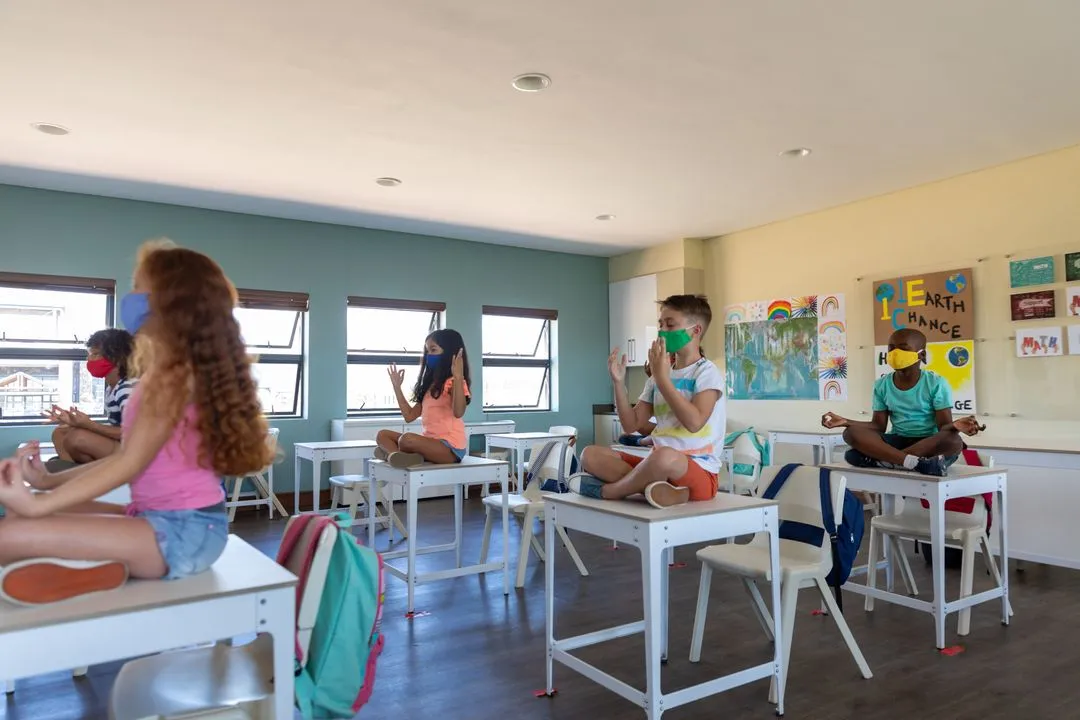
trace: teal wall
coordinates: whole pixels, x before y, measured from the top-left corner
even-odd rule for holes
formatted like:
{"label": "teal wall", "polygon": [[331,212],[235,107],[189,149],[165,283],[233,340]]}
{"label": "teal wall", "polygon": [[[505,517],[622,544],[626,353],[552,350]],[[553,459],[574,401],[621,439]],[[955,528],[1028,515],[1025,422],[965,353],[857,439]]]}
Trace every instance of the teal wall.
{"label": "teal wall", "polygon": [[[238,287],[310,293],[307,411],[305,418],[277,420],[286,457],[275,469],[275,491],[293,488],[292,443],[328,439],[331,419],[345,417],[346,296],[352,295],[446,301],[448,325],[460,331],[473,355],[476,396],[465,417],[470,420],[513,418],[521,431],[544,430],[555,423],[578,426],[582,442],[592,441],[592,404],[611,401],[605,366],[608,332],[607,259],[521,249],[440,238],[270,218],[0,185],[0,270],[116,278],[119,292],[129,288],[134,254],[143,239],[164,235],[215,258]],[[477,364],[481,339],[481,308],[483,304],[558,309],[558,412],[484,414]],[[9,454],[22,440],[48,438],[49,426],[0,426],[0,453]]]}

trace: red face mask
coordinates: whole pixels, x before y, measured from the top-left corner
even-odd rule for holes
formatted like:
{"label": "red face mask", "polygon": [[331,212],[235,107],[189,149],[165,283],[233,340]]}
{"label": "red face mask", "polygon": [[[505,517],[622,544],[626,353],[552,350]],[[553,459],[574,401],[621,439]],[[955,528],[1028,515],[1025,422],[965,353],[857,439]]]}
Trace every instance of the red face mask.
{"label": "red face mask", "polygon": [[91,376],[97,378],[104,378],[110,374],[115,368],[114,364],[106,358],[95,358],[86,362],[87,369]]}

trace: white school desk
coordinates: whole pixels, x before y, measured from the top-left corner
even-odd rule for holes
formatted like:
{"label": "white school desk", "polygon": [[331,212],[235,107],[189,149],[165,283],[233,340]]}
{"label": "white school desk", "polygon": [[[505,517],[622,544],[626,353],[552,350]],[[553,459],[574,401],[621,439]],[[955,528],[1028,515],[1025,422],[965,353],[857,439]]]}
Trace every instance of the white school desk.
{"label": "white school desk", "polygon": [[995,464],[1008,467],[1010,482],[1009,533],[1009,556],[1015,559],[1080,570],[1080,525],[1077,521],[1076,508],[1080,508],[1080,440],[1003,441],[999,438],[986,437],[981,433],[973,438],[964,438],[970,447],[994,456]]}
{"label": "white school desk", "polygon": [[[1007,470],[999,467],[992,468],[954,465],[946,477],[932,477],[910,471],[875,468],[856,468],[846,464],[832,464],[827,468],[847,478],[847,489],[878,493],[883,497],[883,515],[895,513],[895,497],[921,498],[929,502],[931,519],[930,527],[934,593],[932,603],[892,592],[894,575],[889,544],[883,543],[886,553],[886,589],[871,588],[855,583],[845,584],[844,589],[929,613],[934,617],[936,648],[945,648],[945,621],[948,614],[1001,597],[1003,626],[1009,623],[1008,541]],[[945,595],[945,515],[944,505],[948,499],[975,496],[989,492],[996,493],[994,505],[994,525],[997,529],[998,545],[1002,571],[1002,586],[949,602]]]}
{"label": "white school desk", "polygon": [[0,677],[27,677],[81,666],[111,662],[254,633],[270,633],[273,637],[275,718],[292,718],[294,701],[295,613],[295,576],[236,536],[230,536],[224,553],[209,571],[177,581],[131,581],[118,590],[37,607],[19,607],[0,602]]}
{"label": "white school desk", "polygon": [[321,468],[323,462],[354,460],[361,461],[370,460],[374,455],[376,442],[372,440],[342,440],[338,441],[327,441],[294,443],[294,515],[299,512],[301,468],[301,460],[308,460],[312,462],[313,468],[312,495],[314,512],[319,512],[319,497],[322,481]]}
{"label": "white school desk", "polygon": [[[546,691],[553,694],[553,661],[558,661],[644,709],[648,720],[658,720],[664,711],[758,680],[774,676],[779,693],[776,713],[783,715],[783,686],[780,681],[783,658],[781,643],[774,643],[772,661],[666,694],[661,689],[661,666],[668,653],[668,575],[669,555],[676,546],[713,541],[760,532],[769,532],[773,621],[780,618],[780,579],[778,545],[778,513],[775,501],[723,494],[709,501],[693,502],[665,509],[655,509],[642,500],[597,500],[572,493],[560,494],[545,493],[545,544],[547,559],[545,566],[545,601],[547,646]],[[644,620],[564,639],[555,640],[554,613],[555,525],[637,546],[641,551]],[[645,631],[646,690],[641,691],[571,654],[573,650]],[[775,629],[776,637],[782,637],[780,628]]]}
{"label": "white school desk", "polygon": [[[407,505],[407,549],[381,553],[385,561],[402,557],[407,557],[407,567],[403,570],[387,562],[384,566],[387,573],[406,582],[408,587],[407,614],[413,613],[415,586],[421,583],[498,570],[502,570],[504,595],[510,593],[509,555],[508,464],[504,461],[467,456],[459,463],[442,465],[424,464],[406,468],[393,468],[387,463],[376,460],[370,462],[368,477],[368,497],[373,499],[379,482],[403,488]],[[501,560],[462,567],[462,513],[463,487],[473,484],[499,484],[502,495],[503,556]],[[455,542],[446,544],[420,547],[417,538],[418,496],[422,488],[436,486],[452,486],[454,491]],[[416,555],[444,552],[455,550],[456,566],[452,569],[420,573],[416,572]],[[367,507],[367,518],[370,547],[375,548],[375,502],[368,502]]]}
{"label": "white school desk", "polygon": [[[735,493],[734,480],[734,471],[733,467],[734,459],[733,447],[725,447],[722,452],[718,454],[725,468],[728,480],[727,492],[731,493]],[[628,454],[647,458],[653,446],[626,446],[618,444],[613,444],[609,447],[618,452],[623,452]]]}
{"label": "white school desk", "polygon": [[767,438],[770,460],[771,464],[777,464],[775,445],[780,444],[810,445],[813,449],[813,465],[829,464],[833,462],[833,448],[844,447],[843,431],[821,428],[814,430],[768,430]]}

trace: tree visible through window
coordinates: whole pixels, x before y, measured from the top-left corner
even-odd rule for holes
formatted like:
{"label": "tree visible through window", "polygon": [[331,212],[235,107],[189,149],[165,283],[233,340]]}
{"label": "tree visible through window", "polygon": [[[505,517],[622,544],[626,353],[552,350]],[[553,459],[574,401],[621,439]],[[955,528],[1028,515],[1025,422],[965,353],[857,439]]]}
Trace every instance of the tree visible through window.
{"label": "tree visible through window", "polygon": [[408,395],[417,380],[425,339],[430,332],[442,328],[445,303],[440,302],[349,297],[347,311],[347,411],[349,415],[398,413],[398,404],[386,369],[392,362],[405,372],[403,388]]}
{"label": "tree visible through window", "polygon": [[482,322],[483,403],[485,410],[496,411],[551,410],[552,366],[552,335],[557,319],[557,311],[489,306],[484,306]]}
{"label": "tree visible through window", "polygon": [[55,404],[66,408],[73,405],[91,416],[99,417],[103,414],[104,381],[90,376],[85,367],[86,351],[85,342],[92,333],[113,326],[115,291],[115,280],[12,273],[0,273],[0,420],[42,421],[42,411]]}

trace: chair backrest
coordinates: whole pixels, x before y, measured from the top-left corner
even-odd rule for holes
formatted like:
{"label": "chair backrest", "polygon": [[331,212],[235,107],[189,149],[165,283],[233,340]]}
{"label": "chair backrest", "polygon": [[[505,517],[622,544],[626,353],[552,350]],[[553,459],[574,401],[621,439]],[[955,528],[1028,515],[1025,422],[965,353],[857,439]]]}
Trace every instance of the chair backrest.
{"label": "chair backrest", "polygon": [[[973,503],[971,513],[955,512],[948,509],[948,504],[945,515],[947,522],[961,523],[984,528],[987,526],[988,514],[986,503],[978,496]],[[924,507],[918,498],[905,498],[901,514],[920,516],[929,524],[930,513],[928,507]],[[991,468],[995,466],[994,457],[984,451],[974,451],[982,467]],[[969,465],[965,456],[961,454],[956,464],[965,466]]]}
{"label": "chair backrest", "polygon": [[575,426],[563,425],[557,425],[555,426],[550,426],[548,432],[551,434],[567,434],[571,436],[571,444],[575,443],[577,438],[578,432],[577,428]]}
{"label": "chair backrest", "polygon": [[[779,518],[781,522],[795,522],[822,529],[821,544],[817,547],[803,542],[781,539],[781,551],[787,556],[807,562],[819,562],[823,571],[828,573],[833,563],[831,547],[824,529],[821,505],[820,468],[812,466],[800,466],[793,471],[775,498],[779,506]],[[842,515],[843,498],[846,487],[846,477],[833,471],[830,476],[830,496],[833,501],[833,517],[839,522]],[[761,469],[754,496],[762,496],[783,466],[773,465]],[[769,546],[766,533],[758,533],[750,544]]]}
{"label": "chair backrest", "polygon": [[[541,499],[541,492],[540,485],[546,480],[565,481],[569,475],[577,456],[574,448],[566,441],[548,441],[560,443],[547,456],[540,467],[530,466],[529,475],[539,482],[528,482],[522,494],[531,500],[536,501]],[[530,458],[539,458],[541,450],[548,443],[542,443],[532,448]]]}
{"label": "chair backrest", "polygon": [[[297,612],[297,641],[302,661],[306,661],[311,637],[326,582],[331,553],[339,531],[335,523],[327,523],[319,533],[314,523],[308,523],[292,550],[282,564],[295,575],[301,576],[306,558],[311,550],[312,544],[315,544],[314,554]],[[295,520],[295,516],[289,520],[285,533]]]}

